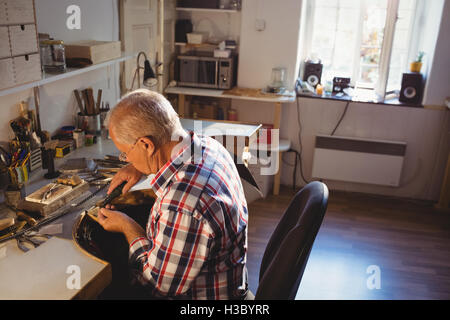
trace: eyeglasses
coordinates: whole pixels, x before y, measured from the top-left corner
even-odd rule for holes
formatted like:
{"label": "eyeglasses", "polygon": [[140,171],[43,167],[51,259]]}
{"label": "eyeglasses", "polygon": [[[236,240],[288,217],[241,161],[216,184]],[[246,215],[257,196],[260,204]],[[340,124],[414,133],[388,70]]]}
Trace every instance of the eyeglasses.
{"label": "eyeglasses", "polygon": [[[121,152],[119,155],[119,160],[123,162],[127,162],[127,153],[125,152]],[[134,148],[139,139],[140,138],[138,138],[135,143],[134,143],[132,147],[128,152],[128,153],[132,151]]]}
{"label": "eyeglasses", "polygon": [[[121,152],[119,155],[119,160],[123,162],[127,162],[127,153],[125,152]],[[137,138],[135,142],[132,147],[128,152],[129,153],[133,150],[136,145],[136,143],[142,138]],[[152,136],[145,136],[148,138],[153,142],[153,140]]]}

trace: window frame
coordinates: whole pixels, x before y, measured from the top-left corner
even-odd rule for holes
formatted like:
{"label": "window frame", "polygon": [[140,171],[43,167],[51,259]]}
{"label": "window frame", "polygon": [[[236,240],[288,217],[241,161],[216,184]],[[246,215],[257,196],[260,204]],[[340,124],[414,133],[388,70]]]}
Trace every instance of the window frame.
{"label": "window frame", "polygon": [[[387,0],[386,18],[380,55],[380,60],[378,64],[378,79],[374,85],[373,92],[380,98],[385,98],[388,82],[391,59],[391,55],[393,50],[393,44],[398,17],[398,13],[400,0]],[[304,18],[304,24],[302,23],[304,30],[300,33],[303,38],[302,42],[304,50],[301,51],[301,60],[303,62],[307,58],[311,56],[313,29],[315,6],[315,0],[306,0],[306,5],[302,8],[305,14],[301,17]],[[354,61],[350,85],[356,89],[357,80],[359,77],[360,67],[360,54],[362,39],[362,28],[366,2],[364,1],[360,7],[359,26],[357,34],[357,38],[354,49]],[[411,50],[413,49],[414,35],[414,27],[418,18],[418,10],[421,0],[416,0],[414,6],[415,9],[410,24],[410,29],[408,39],[408,61],[413,56]],[[401,69],[406,70],[407,66],[401,66]]]}

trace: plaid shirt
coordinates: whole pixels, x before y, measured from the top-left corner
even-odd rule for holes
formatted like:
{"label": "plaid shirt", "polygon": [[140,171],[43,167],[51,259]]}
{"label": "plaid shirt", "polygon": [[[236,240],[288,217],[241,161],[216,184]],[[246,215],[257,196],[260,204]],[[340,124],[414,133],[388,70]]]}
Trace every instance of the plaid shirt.
{"label": "plaid shirt", "polygon": [[130,245],[130,264],[136,280],[150,290],[153,296],[186,299],[227,299],[240,298],[247,291],[247,273],[246,264],[248,211],[241,181],[235,165],[228,151],[218,142],[211,138],[198,136],[191,132],[189,141],[180,143],[182,146],[175,156],[162,167],[151,182],[151,186],[157,197],[148,221],[146,231],[147,237],[136,238]]}

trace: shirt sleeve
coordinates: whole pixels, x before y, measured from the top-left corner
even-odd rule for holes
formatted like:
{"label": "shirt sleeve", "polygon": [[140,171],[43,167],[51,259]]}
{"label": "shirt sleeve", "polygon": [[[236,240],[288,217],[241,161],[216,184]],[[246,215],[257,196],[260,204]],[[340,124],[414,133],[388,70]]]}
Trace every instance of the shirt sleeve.
{"label": "shirt sleeve", "polygon": [[153,227],[154,229],[153,238],[136,238],[131,242],[129,255],[130,265],[141,284],[150,286],[157,290],[160,295],[171,296],[185,294],[190,287],[193,280],[199,273],[208,257],[210,242],[212,238],[212,233],[207,223],[200,219],[196,218],[191,214],[174,211],[163,211],[158,220]]}

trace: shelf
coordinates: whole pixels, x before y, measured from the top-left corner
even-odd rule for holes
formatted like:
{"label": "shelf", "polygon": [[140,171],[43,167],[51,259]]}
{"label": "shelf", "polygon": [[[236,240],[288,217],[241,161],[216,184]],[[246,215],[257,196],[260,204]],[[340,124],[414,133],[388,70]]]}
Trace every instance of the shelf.
{"label": "shelf", "polygon": [[178,11],[197,12],[205,12],[212,13],[210,12],[223,13],[235,13],[240,12],[240,10],[232,9],[220,9],[202,8],[187,8],[177,7],[176,10]]}
{"label": "shelf", "polygon": [[293,92],[288,95],[284,95],[263,97],[256,97],[240,95],[227,94],[227,90],[205,89],[198,88],[180,87],[167,87],[164,92],[167,94],[176,94],[191,95],[212,97],[221,98],[227,98],[243,100],[247,100],[267,102],[277,103],[278,102],[282,103],[285,102],[295,102],[295,95]]}
{"label": "shelf", "polygon": [[136,57],[137,54],[133,53],[132,54],[126,53],[122,53],[121,57],[83,68],[67,68],[66,72],[58,74],[49,74],[43,73],[42,79],[35,81],[19,85],[9,88],[0,90],[0,97],[3,96],[15,93],[31,88],[51,83],[60,80],[68,78],[91,71],[115,64],[115,63],[124,61],[131,58]]}
{"label": "shelf", "polygon": [[[215,48],[219,46],[219,44],[209,43],[194,44],[182,42],[176,42],[175,44],[176,46],[197,48]],[[238,47],[236,46],[227,46],[224,48],[229,49],[235,49]]]}

